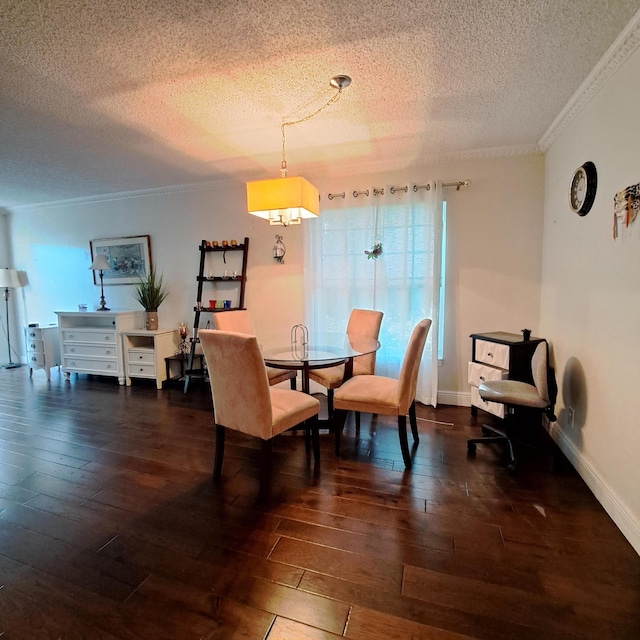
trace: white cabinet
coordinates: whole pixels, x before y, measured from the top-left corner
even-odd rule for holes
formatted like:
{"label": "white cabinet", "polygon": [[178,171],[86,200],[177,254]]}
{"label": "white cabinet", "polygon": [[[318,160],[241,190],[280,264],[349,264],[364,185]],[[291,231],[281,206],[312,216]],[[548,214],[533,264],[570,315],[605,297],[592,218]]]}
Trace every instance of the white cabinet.
{"label": "white cabinet", "polygon": [[67,379],[71,373],[81,373],[103,375],[117,377],[120,384],[125,384],[125,372],[120,335],[122,331],[139,329],[144,323],[144,311],[64,312],[58,311],[58,325],[61,350],[62,368]]}
{"label": "white cabinet", "polygon": [[125,362],[125,375],[126,385],[130,386],[132,378],[142,378],[155,380],[157,389],[162,389],[162,383],[167,379],[165,358],[174,355],[178,349],[178,330],[139,330],[137,331],[125,331],[121,333],[122,339],[122,345]]}
{"label": "white cabinet", "polygon": [[45,369],[47,378],[49,381],[51,376],[51,368],[60,365],[60,352],[58,330],[58,326],[38,327],[24,327],[27,363],[30,367],[30,375],[32,377],[34,369]]}
{"label": "white cabinet", "polygon": [[543,340],[539,338],[531,338],[525,341],[521,335],[501,331],[496,332],[471,334],[472,342],[472,359],[468,365],[468,381],[470,385],[471,397],[472,415],[477,415],[477,408],[482,409],[500,418],[504,418],[505,404],[486,402],[480,397],[478,388],[483,382],[504,379],[512,379],[531,383],[531,359],[537,344]]}

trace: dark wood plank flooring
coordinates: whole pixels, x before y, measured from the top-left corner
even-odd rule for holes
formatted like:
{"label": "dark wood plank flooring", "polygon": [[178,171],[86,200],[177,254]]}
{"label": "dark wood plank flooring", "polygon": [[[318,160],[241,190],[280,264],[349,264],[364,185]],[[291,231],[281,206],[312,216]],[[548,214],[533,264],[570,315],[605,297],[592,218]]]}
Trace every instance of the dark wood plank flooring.
{"label": "dark wood plank flooring", "polygon": [[585,485],[542,432],[543,451],[524,449],[518,476],[506,473],[499,450],[480,446],[474,459],[466,456],[466,438],[479,433],[483,415],[473,419],[468,408],[418,406],[420,441],[411,473],[404,472],[394,420],[364,416],[359,434],[350,418],[343,439],[343,456],[336,460],[330,434],[321,435],[322,459],[319,470],[307,458],[301,433],[286,434],[274,441],[272,484],[259,486],[260,442],[233,432],[228,435],[222,482],[211,483],[214,437],[209,386],[194,383],[186,396],[179,387],[159,391],[142,380],[121,388],[114,379],[80,375],[67,381],[55,371],[49,383],[41,370],[30,379],[27,368],[0,371],[0,636],[2,640],[239,639],[295,640],[364,639],[565,639],[640,638],[640,560]]}

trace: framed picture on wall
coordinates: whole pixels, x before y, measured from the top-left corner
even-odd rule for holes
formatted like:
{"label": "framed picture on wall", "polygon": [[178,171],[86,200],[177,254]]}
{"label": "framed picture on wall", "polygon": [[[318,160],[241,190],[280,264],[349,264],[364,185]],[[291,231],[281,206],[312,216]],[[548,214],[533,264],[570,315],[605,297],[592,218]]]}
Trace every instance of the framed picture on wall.
{"label": "framed picture on wall", "polygon": [[[97,255],[104,254],[111,268],[103,272],[103,285],[111,285],[134,284],[142,277],[149,273],[151,266],[150,235],[124,237],[90,240],[92,262]],[[95,270],[93,274],[94,284],[99,284]]]}

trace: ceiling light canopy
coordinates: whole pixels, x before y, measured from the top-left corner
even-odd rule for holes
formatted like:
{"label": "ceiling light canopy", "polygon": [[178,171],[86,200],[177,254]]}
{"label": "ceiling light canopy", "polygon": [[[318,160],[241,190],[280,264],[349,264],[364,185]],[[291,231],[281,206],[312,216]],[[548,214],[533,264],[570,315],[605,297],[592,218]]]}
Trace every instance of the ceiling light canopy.
{"label": "ceiling light canopy", "polygon": [[249,213],[268,220],[271,225],[283,225],[300,224],[302,218],[313,218],[319,216],[319,191],[312,184],[302,177],[287,177],[287,169],[285,145],[285,127],[309,120],[339,99],[343,89],[349,86],[351,79],[344,75],[337,75],[330,80],[330,84],[337,92],[323,105],[314,112],[296,121],[283,122],[281,126],[282,140],[282,155],[281,178],[253,181],[247,183],[247,208]]}

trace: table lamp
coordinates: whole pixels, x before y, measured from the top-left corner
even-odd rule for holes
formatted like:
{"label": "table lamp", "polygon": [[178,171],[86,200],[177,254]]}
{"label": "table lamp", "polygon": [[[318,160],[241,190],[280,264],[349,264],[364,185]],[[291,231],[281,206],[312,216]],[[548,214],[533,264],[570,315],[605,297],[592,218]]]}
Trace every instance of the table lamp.
{"label": "table lamp", "polygon": [[99,271],[100,284],[101,288],[101,302],[100,307],[97,308],[97,311],[109,311],[110,309],[106,307],[103,285],[103,270],[110,270],[111,268],[104,254],[97,254],[89,268],[94,271]]}

